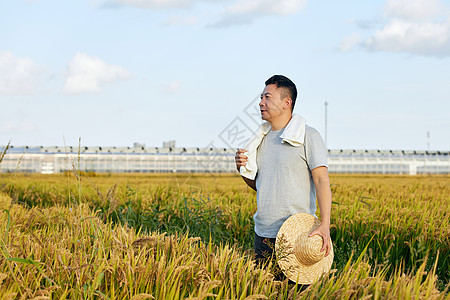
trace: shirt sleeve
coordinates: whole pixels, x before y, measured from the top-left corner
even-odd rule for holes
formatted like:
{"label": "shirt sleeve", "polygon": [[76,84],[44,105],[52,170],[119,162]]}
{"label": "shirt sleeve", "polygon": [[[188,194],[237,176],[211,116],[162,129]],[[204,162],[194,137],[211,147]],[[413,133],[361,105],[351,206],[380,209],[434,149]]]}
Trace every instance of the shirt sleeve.
{"label": "shirt sleeve", "polygon": [[306,161],[310,170],[312,170],[317,167],[324,166],[328,168],[327,159],[327,150],[324,142],[319,132],[313,128],[309,127],[306,133],[305,140],[305,149]]}

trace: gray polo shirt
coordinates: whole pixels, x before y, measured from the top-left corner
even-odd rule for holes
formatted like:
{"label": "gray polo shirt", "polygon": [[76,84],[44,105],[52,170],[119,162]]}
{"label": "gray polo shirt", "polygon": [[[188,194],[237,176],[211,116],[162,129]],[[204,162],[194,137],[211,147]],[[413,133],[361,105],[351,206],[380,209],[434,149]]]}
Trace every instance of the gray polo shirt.
{"label": "gray polo shirt", "polygon": [[282,143],[280,136],[284,129],[269,132],[263,139],[257,150],[257,164],[258,170],[256,178],[257,198],[257,211],[254,216],[256,234],[262,237],[275,238],[283,222],[290,216],[296,213],[303,212],[314,215],[316,211],[316,195],[314,183],[312,179],[311,170],[320,166],[327,166],[327,151],[322,138],[317,130],[306,125],[305,141],[303,146],[295,147],[287,143]]}

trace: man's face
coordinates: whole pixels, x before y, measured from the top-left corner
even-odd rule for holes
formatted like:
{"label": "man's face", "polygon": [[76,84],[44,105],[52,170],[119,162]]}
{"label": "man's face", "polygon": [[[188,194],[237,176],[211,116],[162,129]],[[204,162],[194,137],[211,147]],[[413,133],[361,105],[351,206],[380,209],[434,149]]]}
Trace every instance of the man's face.
{"label": "man's face", "polygon": [[260,108],[261,116],[263,120],[270,122],[274,120],[283,114],[283,107],[285,104],[284,100],[281,97],[281,89],[274,84],[268,84],[264,89],[262,93],[260,98],[261,100],[259,104]]}

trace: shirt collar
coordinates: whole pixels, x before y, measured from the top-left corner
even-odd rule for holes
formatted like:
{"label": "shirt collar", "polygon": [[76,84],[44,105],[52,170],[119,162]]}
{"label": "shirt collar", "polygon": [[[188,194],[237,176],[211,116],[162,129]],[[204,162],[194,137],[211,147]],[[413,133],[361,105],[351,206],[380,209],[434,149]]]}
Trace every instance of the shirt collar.
{"label": "shirt collar", "polygon": [[[304,144],[305,134],[306,120],[301,116],[297,114],[294,114],[288,123],[285,127],[279,138],[282,138],[282,142],[288,143],[296,147],[300,146]],[[271,127],[270,123],[266,122],[261,125],[262,132],[264,136],[271,131]]]}

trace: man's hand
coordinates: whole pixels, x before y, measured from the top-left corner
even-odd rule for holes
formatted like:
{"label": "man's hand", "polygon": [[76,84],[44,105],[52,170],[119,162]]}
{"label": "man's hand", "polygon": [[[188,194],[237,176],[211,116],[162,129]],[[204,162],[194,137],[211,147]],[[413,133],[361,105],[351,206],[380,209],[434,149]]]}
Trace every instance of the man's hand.
{"label": "man's hand", "polygon": [[322,252],[325,250],[326,250],[325,257],[326,255],[327,257],[331,250],[331,242],[329,226],[325,224],[322,223],[319,227],[310,234],[309,237],[311,237],[315,235],[318,235],[322,237],[323,239],[323,245],[320,251]]}
{"label": "man's hand", "polygon": [[[238,149],[235,156],[235,161],[238,172],[240,172],[240,168],[241,166],[245,166],[247,163],[248,159],[247,155],[243,154],[248,151],[244,149]],[[243,176],[241,176],[248,186],[252,188],[252,189],[256,191],[256,181],[254,180],[252,180]]]}
{"label": "man's hand", "polygon": [[238,172],[240,171],[240,167],[243,166],[245,166],[247,163],[248,158],[244,153],[248,151],[244,149],[238,149],[235,156],[235,161]]}

